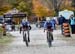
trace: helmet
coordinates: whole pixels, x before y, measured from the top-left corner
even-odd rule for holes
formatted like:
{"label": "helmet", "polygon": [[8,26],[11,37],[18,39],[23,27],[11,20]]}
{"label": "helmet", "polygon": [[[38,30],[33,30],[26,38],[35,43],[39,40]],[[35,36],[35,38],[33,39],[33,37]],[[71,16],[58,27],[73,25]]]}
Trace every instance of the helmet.
{"label": "helmet", "polygon": [[49,22],[50,21],[50,17],[47,17],[46,20],[47,21]]}
{"label": "helmet", "polygon": [[28,20],[24,18],[22,21],[23,22],[29,21]]}
{"label": "helmet", "polygon": [[50,19],[50,17],[47,17],[46,20],[49,21]]}

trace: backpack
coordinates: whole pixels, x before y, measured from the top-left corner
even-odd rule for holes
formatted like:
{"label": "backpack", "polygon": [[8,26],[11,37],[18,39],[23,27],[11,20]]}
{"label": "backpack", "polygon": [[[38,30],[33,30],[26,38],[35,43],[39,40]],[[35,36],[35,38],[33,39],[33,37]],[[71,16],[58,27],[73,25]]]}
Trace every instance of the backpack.
{"label": "backpack", "polygon": [[51,29],[52,27],[52,23],[51,22],[47,22],[47,29]]}

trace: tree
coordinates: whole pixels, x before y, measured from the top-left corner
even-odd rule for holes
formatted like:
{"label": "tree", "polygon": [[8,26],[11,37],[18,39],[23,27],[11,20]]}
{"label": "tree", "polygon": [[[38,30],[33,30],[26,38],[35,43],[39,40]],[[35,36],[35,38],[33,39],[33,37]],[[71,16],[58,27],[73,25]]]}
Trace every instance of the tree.
{"label": "tree", "polygon": [[45,16],[49,15],[48,14],[48,13],[45,7],[41,6],[39,6],[35,8],[34,11],[35,14],[40,17]]}
{"label": "tree", "polygon": [[73,9],[74,13],[74,17],[75,15],[75,0],[72,0],[72,7],[74,7],[74,11]]}
{"label": "tree", "polygon": [[33,13],[37,15],[39,17],[47,16],[48,15],[47,8],[43,6],[42,5],[39,1],[33,0]]}
{"label": "tree", "polygon": [[51,9],[55,9],[54,10],[57,16],[58,14],[58,13],[63,2],[63,0],[45,0],[47,3],[50,9],[53,8]]}
{"label": "tree", "polygon": [[0,15],[2,15],[6,12],[11,9],[11,4],[10,6],[7,2],[7,0],[0,0]]}
{"label": "tree", "polygon": [[19,2],[20,2],[20,0],[16,1],[18,0],[7,0],[7,1],[11,6],[12,4],[12,8],[16,8],[17,7]]}
{"label": "tree", "polygon": [[72,0],[72,7],[75,7],[75,0]]}
{"label": "tree", "polygon": [[30,2],[31,4],[32,0],[8,0],[6,1],[14,7],[12,8],[16,8],[19,4],[19,3],[23,1],[24,2],[29,3],[27,4],[31,5]]}
{"label": "tree", "polygon": [[29,16],[31,14],[32,6],[32,0],[7,0],[10,5],[12,5],[12,8],[16,8],[20,10],[22,12],[27,12]]}
{"label": "tree", "polygon": [[22,12],[26,12],[29,16],[31,13],[31,9],[29,4],[23,1],[22,2],[21,1],[17,7],[17,9],[18,9]]}
{"label": "tree", "polygon": [[0,9],[0,15],[4,15],[3,14],[11,9],[11,6],[9,5],[3,5]]}

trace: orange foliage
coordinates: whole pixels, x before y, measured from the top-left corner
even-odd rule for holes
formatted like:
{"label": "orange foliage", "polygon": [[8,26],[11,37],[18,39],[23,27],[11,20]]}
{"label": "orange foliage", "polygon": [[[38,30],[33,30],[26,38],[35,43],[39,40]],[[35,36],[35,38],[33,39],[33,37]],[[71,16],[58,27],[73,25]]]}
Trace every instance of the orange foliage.
{"label": "orange foliage", "polygon": [[51,11],[46,7],[42,5],[39,1],[40,0],[33,0],[33,11],[36,15],[40,17],[45,16],[52,16],[52,11]]}

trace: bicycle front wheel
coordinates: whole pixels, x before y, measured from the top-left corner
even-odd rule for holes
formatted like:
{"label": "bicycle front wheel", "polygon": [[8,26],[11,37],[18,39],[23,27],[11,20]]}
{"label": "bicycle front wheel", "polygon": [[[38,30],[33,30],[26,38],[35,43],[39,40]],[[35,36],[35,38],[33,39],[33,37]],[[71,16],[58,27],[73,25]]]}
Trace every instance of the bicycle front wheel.
{"label": "bicycle front wheel", "polygon": [[28,46],[28,41],[25,33],[25,41],[27,48],[29,45]]}
{"label": "bicycle front wheel", "polygon": [[51,47],[52,46],[52,42],[50,40],[48,43],[49,47]]}
{"label": "bicycle front wheel", "polygon": [[50,31],[48,31],[47,34],[47,39],[49,47],[53,46],[52,45],[52,37]]}

